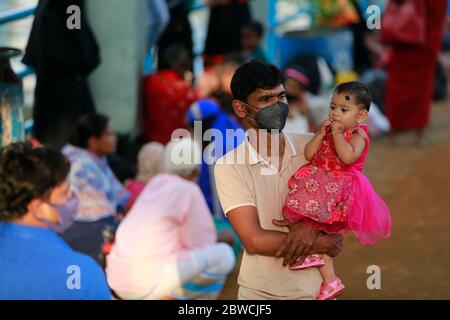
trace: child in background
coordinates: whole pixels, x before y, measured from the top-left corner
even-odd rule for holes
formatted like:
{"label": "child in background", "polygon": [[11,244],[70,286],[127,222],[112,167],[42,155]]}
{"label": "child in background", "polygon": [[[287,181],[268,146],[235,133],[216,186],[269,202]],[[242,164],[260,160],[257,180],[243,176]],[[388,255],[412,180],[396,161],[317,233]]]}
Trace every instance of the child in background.
{"label": "child in background", "polygon": [[[336,87],[333,94],[329,112],[329,118],[322,123],[320,129],[305,147],[305,156],[309,163],[299,168],[289,181],[289,192],[283,207],[283,213],[286,219],[295,222],[302,220],[309,224],[313,229],[328,233],[339,233],[351,230],[361,244],[373,244],[382,239],[390,236],[391,219],[389,210],[384,202],[373,189],[369,181],[362,173],[370,142],[367,132],[367,126],[361,125],[367,117],[371,102],[370,93],[366,86],[358,82],[345,82]],[[317,300],[323,300],[332,299],[341,294],[345,288],[340,279],[335,275],[332,258],[326,255],[309,255],[303,262],[299,261],[290,266],[291,270],[319,267],[323,281]]]}
{"label": "child in background", "polygon": [[264,32],[264,28],[262,24],[258,22],[254,21],[250,21],[244,25],[241,29],[241,44],[242,50],[248,61],[254,59],[266,62],[268,62],[267,58],[261,46],[263,38]]}

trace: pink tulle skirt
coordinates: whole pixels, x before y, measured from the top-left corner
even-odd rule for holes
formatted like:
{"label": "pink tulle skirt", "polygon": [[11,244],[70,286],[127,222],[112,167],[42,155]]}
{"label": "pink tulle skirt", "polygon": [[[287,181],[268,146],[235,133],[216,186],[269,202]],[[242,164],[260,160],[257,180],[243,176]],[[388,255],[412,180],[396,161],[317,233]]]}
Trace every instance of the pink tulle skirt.
{"label": "pink tulle skirt", "polygon": [[359,171],[355,171],[352,190],[354,195],[353,205],[350,208],[347,214],[347,228],[352,231],[360,243],[364,245],[370,245],[390,236],[390,232],[392,223],[389,209],[383,199],[376,193],[368,179]]}
{"label": "pink tulle skirt", "polygon": [[390,235],[391,222],[390,212],[385,203],[374,190],[369,180],[359,170],[339,171],[329,171],[309,164],[300,168],[297,172],[289,181],[289,192],[283,207],[283,213],[286,218],[295,222],[303,220],[315,229],[331,234],[352,231],[360,243],[364,245],[371,245]]}

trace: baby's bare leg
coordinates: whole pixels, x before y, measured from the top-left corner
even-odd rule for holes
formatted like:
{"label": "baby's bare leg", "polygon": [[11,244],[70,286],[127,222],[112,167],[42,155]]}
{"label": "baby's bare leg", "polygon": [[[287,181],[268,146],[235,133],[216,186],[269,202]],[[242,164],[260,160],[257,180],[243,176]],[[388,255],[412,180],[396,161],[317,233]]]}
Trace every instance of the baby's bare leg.
{"label": "baby's bare leg", "polygon": [[333,260],[330,256],[323,254],[322,257],[323,258],[325,263],[324,266],[320,267],[319,270],[322,276],[324,283],[328,283],[334,280],[336,277],[334,270]]}

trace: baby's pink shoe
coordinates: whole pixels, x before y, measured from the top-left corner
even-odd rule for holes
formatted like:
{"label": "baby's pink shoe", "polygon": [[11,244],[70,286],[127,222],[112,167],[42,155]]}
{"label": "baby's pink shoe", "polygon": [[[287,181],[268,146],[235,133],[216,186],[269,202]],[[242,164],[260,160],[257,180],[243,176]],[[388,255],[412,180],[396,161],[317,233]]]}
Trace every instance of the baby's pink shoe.
{"label": "baby's pink shoe", "polygon": [[289,266],[290,271],[291,270],[297,270],[315,267],[320,267],[324,265],[324,261],[321,255],[310,255],[306,257],[303,263],[296,262]]}
{"label": "baby's pink shoe", "polygon": [[337,276],[334,280],[328,283],[322,283],[319,294],[316,298],[318,300],[331,300],[341,295],[344,291],[345,287],[341,281]]}

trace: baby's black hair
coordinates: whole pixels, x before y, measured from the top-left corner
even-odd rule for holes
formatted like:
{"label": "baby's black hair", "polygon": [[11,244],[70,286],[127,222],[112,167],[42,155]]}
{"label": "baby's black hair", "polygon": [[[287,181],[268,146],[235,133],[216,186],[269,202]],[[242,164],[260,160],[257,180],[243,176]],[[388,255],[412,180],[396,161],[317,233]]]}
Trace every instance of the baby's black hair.
{"label": "baby's black hair", "polygon": [[345,82],[340,84],[334,89],[333,94],[335,93],[339,94],[344,93],[350,93],[355,96],[356,103],[359,105],[362,105],[365,110],[369,111],[372,99],[371,94],[367,86],[360,82],[356,81],[349,82]]}

